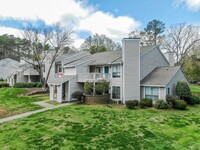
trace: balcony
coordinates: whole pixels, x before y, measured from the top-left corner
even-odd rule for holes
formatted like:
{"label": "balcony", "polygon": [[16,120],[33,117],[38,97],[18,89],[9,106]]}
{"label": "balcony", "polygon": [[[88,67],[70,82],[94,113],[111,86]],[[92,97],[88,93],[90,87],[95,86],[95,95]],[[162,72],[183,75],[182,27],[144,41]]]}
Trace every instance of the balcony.
{"label": "balcony", "polygon": [[77,81],[80,82],[88,82],[86,81],[93,82],[99,82],[101,80],[105,80],[109,82],[110,76],[110,74],[108,73],[79,73],[77,76]]}

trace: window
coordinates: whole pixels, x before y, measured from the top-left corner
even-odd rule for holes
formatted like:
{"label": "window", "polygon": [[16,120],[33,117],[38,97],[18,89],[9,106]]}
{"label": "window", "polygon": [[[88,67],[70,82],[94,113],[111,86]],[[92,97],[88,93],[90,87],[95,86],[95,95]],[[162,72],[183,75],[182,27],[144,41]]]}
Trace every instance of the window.
{"label": "window", "polygon": [[62,71],[62,67],[60,63],[56,63],[58,64],[55,64],[55,73],[63,72]]}
{"label": "window", "polygon": [[112,98],[115,99],[120,99],[120,87],[116,86],[113,86],[112,89]]}
{"label": "window", "polygon": [[95,71],[96,69],[96,73],[101,73],[102,72],[102,68],[100,67],[96,67]]}
{"label": "window", "polygon": [[45,64],[43,64],[43,72],[45,72]]}
{"label": "window", "polygon": [[154,87],[145,87],[145,98],[148,98],[154,100],[158,99],[158,88]]}
{"label": "window", "polygon": [[120,70],[120,65],[116,65],[112,66],[112,77],[115,78],[120,78],[121,71]]}
{"label": "window", "polygon": [[170,95],[170,87],[167,87],[167,95]]}

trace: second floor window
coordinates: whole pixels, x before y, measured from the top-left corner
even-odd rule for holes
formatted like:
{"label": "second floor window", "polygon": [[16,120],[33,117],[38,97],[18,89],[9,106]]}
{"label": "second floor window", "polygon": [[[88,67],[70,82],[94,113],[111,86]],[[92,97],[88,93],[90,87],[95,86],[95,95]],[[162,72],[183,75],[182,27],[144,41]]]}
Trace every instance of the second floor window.
{"label": "second floor window", "polygon": [[58,73],[62,72],[62,67],[60,63],[56,63],[58,64],[55,64],[55,73]]}
{"label": "second floor window", "polygon": [[121,72],[120,65],[115,65],[113,66],[112,67],[112,77],[115,78],[120,78]]}

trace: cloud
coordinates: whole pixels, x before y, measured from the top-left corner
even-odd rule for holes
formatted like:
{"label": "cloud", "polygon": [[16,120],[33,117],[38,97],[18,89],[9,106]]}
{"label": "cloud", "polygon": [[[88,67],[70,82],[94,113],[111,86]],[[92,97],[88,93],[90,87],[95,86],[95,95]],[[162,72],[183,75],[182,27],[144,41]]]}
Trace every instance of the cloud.
{"label": "cloud", "polygon": [[5,27],[0,26],[0,35],[6,34],[13,35],[17,37],[21,37],[21,33],[20,32],[22,31],[17,29]]}
{"label": "cloud", "polygon": [[177,6],[184,4],[189,10],[194,12],[199,11],[200,11],[200,0],[174,0],[174,4]]}
{"label": "cloud", "polygon": [[[128,16],[114,16],[112,14],[98,10],[95,7],[88,4],[87,0],[81,0],[83,1],[75,0],[18,0],[7,0],[1,2],[0,8],[1,12],[0,15],[0,19],[12,19],[22,21],[26,20],[30,20],[37,23],[37,20],[42,20],[48,25],[59,21],[62,25],[69,26],[77,33],[84,32],[88,32],[92,34],[96,33],[100,34],[104,34],[111,38],[115,40],[119,40],[128,35],[129,32],[135,29],[138,29],[140,25],[140,22]],[[74,43],[81,43],[82,39],[76,39],[79,40]]]}
{"label": "cloud", "polygon": [[79,25],[78,30],[82,30],[89,31],[93,34],[98,33],[104,34],[111,38],[117,39],[128,35],[129,32],[140,26],[140,23],[132,18],[125,16],[114,17],[112,14],[101,12],[103,11],[97,11],[86,18],[81,20]]}

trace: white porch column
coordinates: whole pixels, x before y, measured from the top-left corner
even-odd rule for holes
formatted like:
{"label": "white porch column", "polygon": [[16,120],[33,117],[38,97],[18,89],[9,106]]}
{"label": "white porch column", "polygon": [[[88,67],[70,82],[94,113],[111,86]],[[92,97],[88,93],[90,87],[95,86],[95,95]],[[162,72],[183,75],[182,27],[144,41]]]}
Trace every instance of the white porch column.
{"label": "white porch column", "polygon": [[28,82],[31,82],[31,79],[29,74],[28,77]]}
{"label": "white porch column", "polygon": [[50,100],[52,100],[53,102],[54,98],[54,85],[50,85]]}
{"label": "white porch column", "polygon": [[60,102],[61,104],[62,100],[62,84],[61,84],[57,86],[57,102]]}

